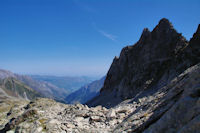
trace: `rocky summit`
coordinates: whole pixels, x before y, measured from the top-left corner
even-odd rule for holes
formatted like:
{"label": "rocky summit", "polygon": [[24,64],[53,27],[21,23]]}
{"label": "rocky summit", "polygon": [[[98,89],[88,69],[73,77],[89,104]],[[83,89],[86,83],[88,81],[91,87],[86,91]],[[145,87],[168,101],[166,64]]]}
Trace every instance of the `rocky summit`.
{"label": "rocky summit", "polygon": [[128,46],[122,49],[121,53],[119,58],[115,57],[111,66],[107,74],[105,82],[103,87],[99,96],[88,102],[88,105],[91,106],[102,105],[108,107],[112,107],[118,104],[124,100],[131,98],[136,98],[158,90],[163,87],[167,85],[172,79],[176,77],[188,68],[196,64],[200,61],[199,51],[200,47],[199,36],[199,26],[192,39],[188,42],[181,34],[176,31],[169,20],[162,18],[158,24],[151,32],[146,28],[144,29],[142,34],[138,42],[132,46]]}
{"label": "rocky summit", "polygon": [[87,102],[87,105],[79,104],[65,104],[57,102],[51,99],[43,98],[37,98],[31,101],[24,99],[10,98],[5,96],[1,99],[0,106],[0,132],[5,132],[12,133],[16,132],[23,133],[112,133],[110,132],[119,133],[143,133],[198,133],[200,130],[200,46],[200,25],[189,42],[179,33],[175,30],[170,21],[164,18],[158,24],[151,32],[145,28],[138,42],[132,46],[128,46],[123,49],[119,58],[115,57],[106,77],[104,84],[99,95]]}

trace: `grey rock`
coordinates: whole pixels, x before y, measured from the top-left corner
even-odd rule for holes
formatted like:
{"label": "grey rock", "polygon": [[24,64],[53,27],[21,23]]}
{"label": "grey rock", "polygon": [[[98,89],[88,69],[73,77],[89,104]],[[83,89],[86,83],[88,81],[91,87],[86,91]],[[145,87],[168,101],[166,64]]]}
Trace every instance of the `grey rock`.
{"label": "grey rock", "polygon": [[[188,41],[179,33],[175,30],[170,22],[166,19],[161,19],[158,25],[151,32],[147,29],[144,29],[142,34],[138,42],[131,46],[128,46],[122,49],[121,53],[119,58],[114,58],[113,62],[107,74],[106,79],[102,88],[99,95],[87,103],[89,106],[93,106],[100,105],[107,107],[112,107],[127,99],[135,97],[135,96],[144,95],[143,90],[155,90],[160,88],[166,85],[175,77],[185,70],[188,66],[182,63],[176,64],[177,60],[176,57],[182,57],[182,55],[178,55],[188,46]],[[179,69],[180,64],[184,65]],[[194,63],[190,63],[193,65],[194,65]]]}

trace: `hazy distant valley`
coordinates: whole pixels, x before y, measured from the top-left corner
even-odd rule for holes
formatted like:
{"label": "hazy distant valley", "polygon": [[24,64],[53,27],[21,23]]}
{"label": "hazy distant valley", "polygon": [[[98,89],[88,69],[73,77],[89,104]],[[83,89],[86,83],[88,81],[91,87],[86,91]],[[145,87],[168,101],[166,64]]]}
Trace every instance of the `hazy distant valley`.
{"label": "hazy distant valley", "polygon": [[[31,89],[41,95],[39,96],[41,97],[45,97],[54,99],[58,101],[66,103],[70,103],[75,102],[75,100],[72,100],[77,96],[73,96],[73,98],[69,99],[65,98],[70,94],[80,90],[85,86],[87,86],[95,80],[95,78],[85,77],[66,77],[52,76],[32,75],[23,75],[15,74],[9,71],[0,69],[0,77],[2,86],[5,84],[4,86],[8,84],[9,83],[4,83],[9,81],[14,85],[11,86],[15,86],[15,81],[20,83],[20,84],[31,88]],[[92,92],[95,94],[90,94],[96,96],[97,93],[99,93],[100,89],[103,85],[103,82],[100,82],[98,87],[97,85],[97,87],[93,85],[94,87],[92,88],[96,91]],[[16,89],[16,96],[19,95],[23,96],[25,94],[17,94],[17,92],[21,93],[24,91],[18,91],[20,90],[20,86],[17,91]],[[81,102],[81,98],[80,100],[76,99],[76,103],[77,102]],[[27,98],[30,100],[34,99],[31,97],[32,98]],[[7,85],[6,87],[1,87],[4,88],[8,87]],[[98,90],[96,90],[94,89],[98,88]],[[81,94],[80,92],[79,97]]]}
{"label": "hazy distant valley", "polygon": [[60,76],[50,76],[34,75],[30,75],[30,77],[34,79],[34,80],[47,82],[52,84],[60,88],[62,88],[69,92],[69,93],[73,92],[77,90],[81,87],[95,80],[96,80],[96,78],[83,76],[81,77],[72,77],[68,76],[70,77]]}

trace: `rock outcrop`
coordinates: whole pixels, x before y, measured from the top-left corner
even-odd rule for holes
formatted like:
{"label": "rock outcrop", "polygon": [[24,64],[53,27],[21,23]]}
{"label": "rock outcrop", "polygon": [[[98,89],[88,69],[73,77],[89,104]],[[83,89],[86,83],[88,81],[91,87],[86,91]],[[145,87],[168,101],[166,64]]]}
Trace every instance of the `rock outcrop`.
{"label": "rock outcrop", "polygon": [[128,103],[136,102],[137,106],[136,110],[125,119],[114,131],[121,131],[128,130],[132,132],[139,132],[152,133],[163,132],[161,133],[178,132],[182,133],[191,132],[198,132],[200,128],[200,122],[199,118],[200,112],[200,97],[199,93],[200,89],[200,64],[198,64],[189,68],[177,77],[172,80],[168,85],[163,87],[157,91],[144,97],[139,98],[137,101],[135,99],[129,100],[125,103],[130,102]]}
{"label": "rock outcrop", "polygon": [[151,32],[146,28],[144,29],[142,34],[138,42],[132,46],[128,46],[122,49],[121,53],[119,58],[114,58],[113,62],[109,70],[103,87],[99,96],[86,103],[90,106],[103,105],[101,106],[110,107],[115,106],[124,100],[135,97],[135,98],[146,94],[146,90],[150,93],[159,89],[166,85],[174,78],[191,66],[195,65],[200,61],[199,54],[200,45],[199,42],[199,28],[192,38],[189,42],[179,33],[174,29],[172,25],[166,18],[160,20],[159,24]]}

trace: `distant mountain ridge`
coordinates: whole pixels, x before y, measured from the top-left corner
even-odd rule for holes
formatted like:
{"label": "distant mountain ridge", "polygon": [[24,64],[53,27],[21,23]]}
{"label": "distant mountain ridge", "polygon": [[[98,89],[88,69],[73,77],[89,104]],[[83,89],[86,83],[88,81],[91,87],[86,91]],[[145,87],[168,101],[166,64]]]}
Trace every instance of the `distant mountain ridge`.
{"label": "distant mountain ridge", "polygon": [[3,79],[11,77],[16,78],[16,75],[13,73],[7,70],[1,69],[0,70],[0,79]]}
{"label": "distant mountain ridge", "polygon": [[42,95],[33,89],[23,83],[15,78],[11,77],[5,78],[5,76],[3,80],[2,78],[0,81],[0,88],[2,93],[0,97],[10,97],[23,99],[28,100],[32,100],[38,97],[42,97]]}
{"label": "distant mountain ridge", "polygon": [[33,88],[37,91],[45,96],[45,97],[57,100],[61,100],[62,101],[66,94],[67,96],[68,92],[67,91],[52,84],[48,82],[36,80],[29,76],[23,75],[18,75],[17,79],[18,78],[19,79],[29,86]]}
{"label": "distant mountain ridge", "polygon": [[66,90],[68,94],[64,94],[66,95],[70,94],[70,93],[75,91],[77,90],[84,85],[85,85],[95,80],[97,78],[85,77],[87,76],[78,77],[62,76],[53,76],[37,75],[30,75],[30,77],[34,79],[34,80],[47,82],[52,84],[64,90]]}
{"label": "distant mountain ridge", "polygon": [[12,78],[14,81],[18,81],[27,86],[31,88],[42,96],[45,97],[57,100],[58,101],[63,101],[63,99],[66,95],[67,94],[66,90],[63,90],[50,83],[39,81],[37,81],[33,79],[29,76],[23,75],[15,74],[11,72],[6,70],[0,69],[0,79],[3,80],[8,78]]}
{"label": "distant mountain ridge", "polygon": [[[64,100],[66,100],[66,96],[80,88],[82,86],[89,83],[94,79],[96,78],[84,77],[70,77],[64,76],[66,77],[51,76],[33,75],[27,76],[29,75],[23,75],[15,74],[11,72],[6,70],[0,69],[0,79],[12,78],[16,80],[17,80],[33,89],[37,92],[42,96],[47,98],[54,99],[57,101],[64,102],[68,102]],[[77,99],[74,97],[74,98],[70,97],[73,99]],[[96,87],[99,89],[101,88]],[[96,93],[92,94],[95,95]],[[88,96],[91,97],[92,95]],[[80,99],[80,96],[79,97]]]}
{"label": "distant mountain ridge", "polygon": [[73,104],[74,103],[81,103],[83,104],[90,100],[94,97],[98,95],[100,91],[100,90],[103,86],[105,78],[105,76],[103,77],[99,80],[96,80],[82,87],[76,91],[67,96],[65,99],[66,102],[69,103]]}

